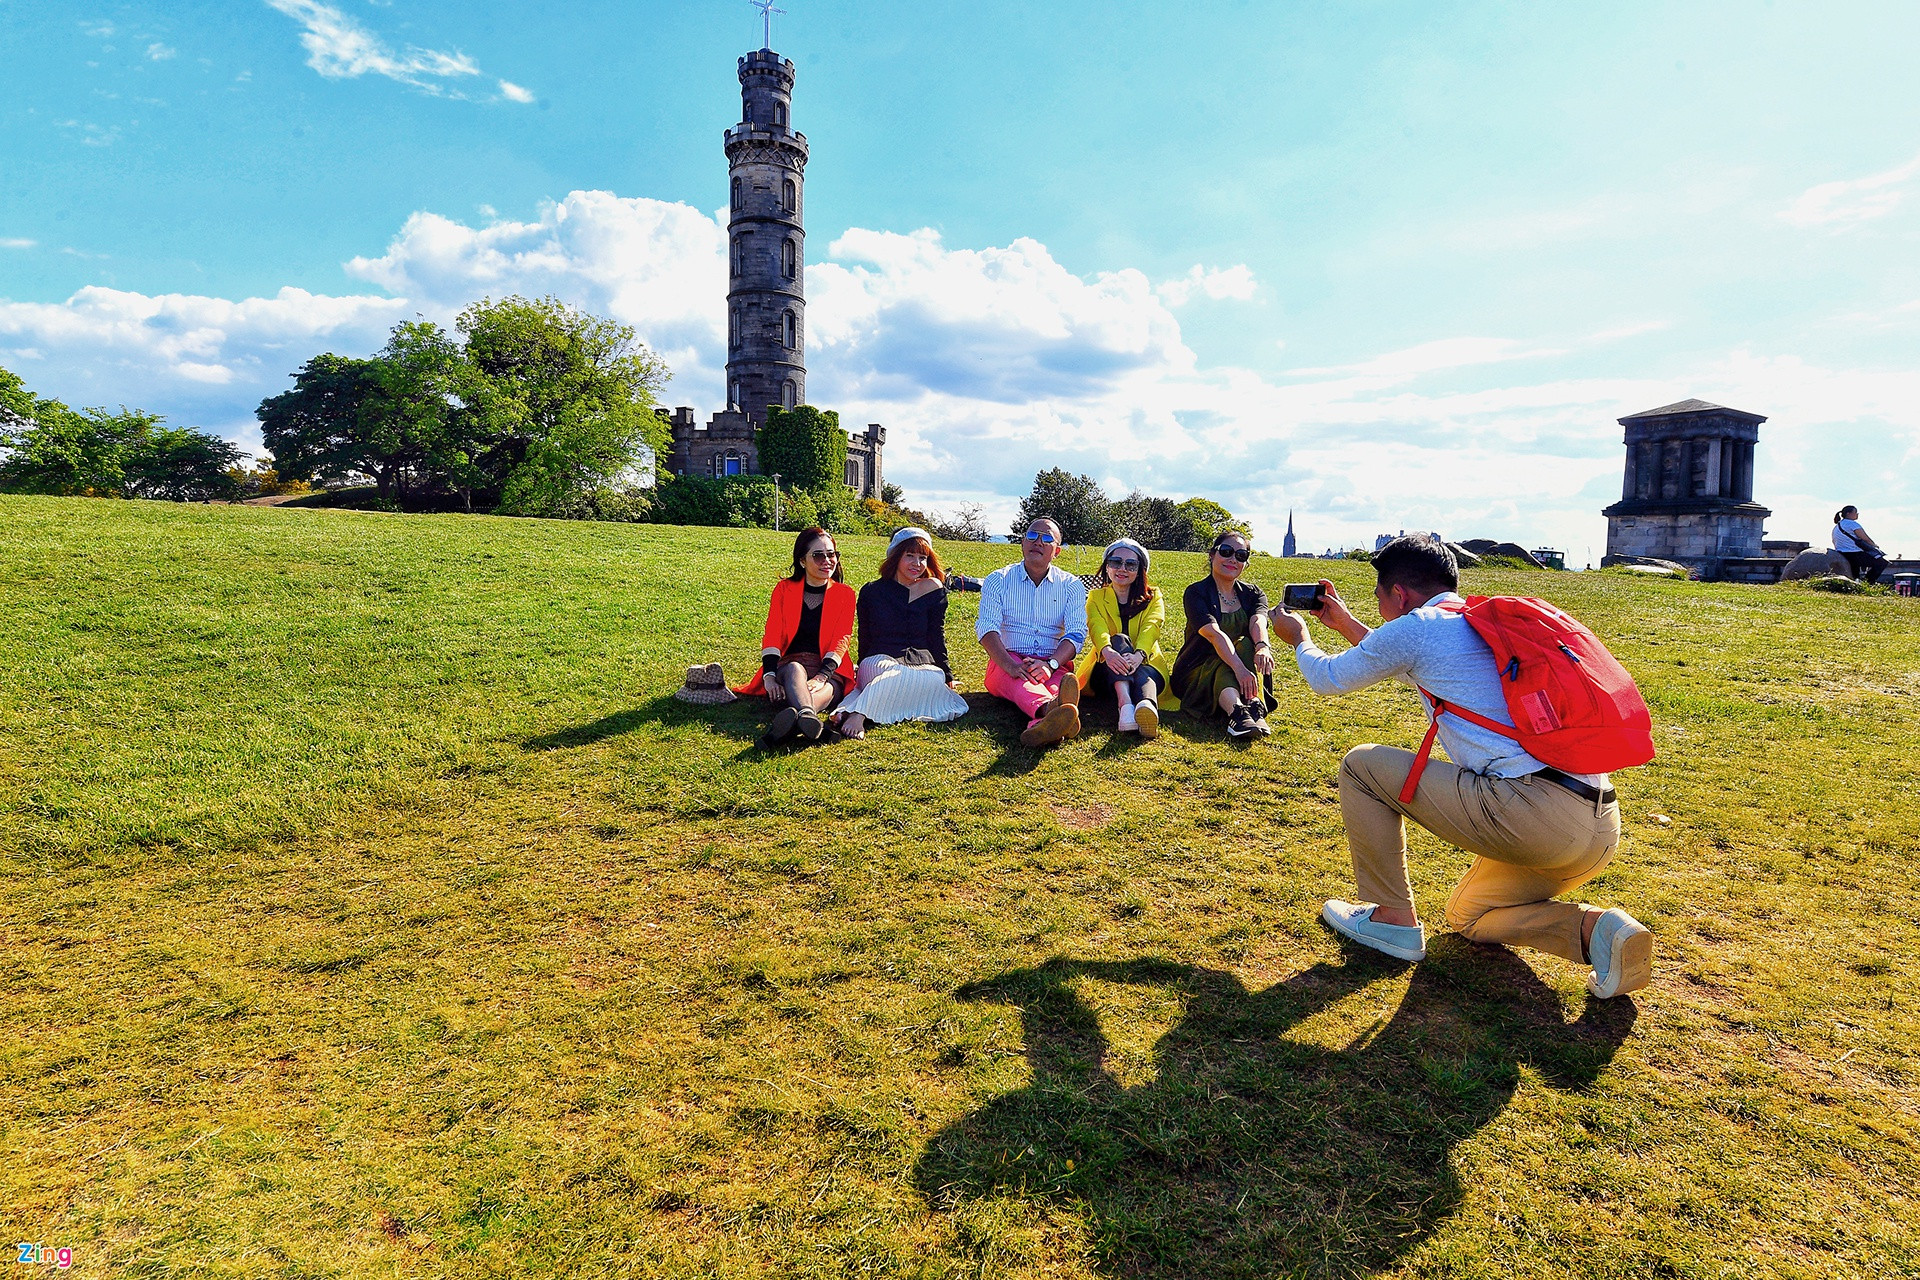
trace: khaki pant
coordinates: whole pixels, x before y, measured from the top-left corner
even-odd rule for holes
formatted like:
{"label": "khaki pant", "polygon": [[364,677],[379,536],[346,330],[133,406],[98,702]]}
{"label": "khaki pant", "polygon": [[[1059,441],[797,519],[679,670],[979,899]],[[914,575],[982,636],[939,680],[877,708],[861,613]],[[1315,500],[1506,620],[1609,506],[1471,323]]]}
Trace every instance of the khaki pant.
{"label": "khaki pant", "polygon": [[1552,900],[1598,874],[1609,862],[1621,836],[1617,803],[1596,804],[1551,781],[1535,777],[1505,779],[1483,776],[1438,759],[1429,762],[1411,803],[1402,805],[1397,798],[1415,759],[1413,751],[1367,743],[1346,753],[1339,772],[1341,803],[1361,901],[1402,909],[1412,908],[1403,815],[1444,840],[1477,856],[1446,904],[1446,924],[1474,941],[1524,946],[1582,963],[1582,904]]}

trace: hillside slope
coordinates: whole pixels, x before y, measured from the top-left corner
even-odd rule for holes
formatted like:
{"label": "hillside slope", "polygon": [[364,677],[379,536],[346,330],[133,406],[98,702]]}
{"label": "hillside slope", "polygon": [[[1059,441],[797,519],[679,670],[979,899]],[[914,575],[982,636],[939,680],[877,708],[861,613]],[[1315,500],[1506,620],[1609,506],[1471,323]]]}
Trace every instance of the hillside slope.
{"label": "hillside slope", "polygon": [[[744,679],[791,537],[746,531],[0,497],[0,922],[11,1033],[0,1050],[0,1231],[73,1249],[82,1275],[1895,1275],[1920,1271],[1912,1170],[1920,1160],[1920,929],[1913,850],[1920,844],[1920,612],[1909,601],[1568,574],[1485,572],[1469,589],[1548,594],[1594,626],[1640,679],[1657,718],[1660,759],[1619,779],[1628,840],[1589,898],[1628,906],[1658,933],[1656,984],[1635,1002],[1589,1003],[1572,967],[1441,939],[1416,970],[1343,951],[1315,920],[1319,900],[1351,886],[1332,774],[1347,746],[1418,739],[1418,704],[1399,687],[1321,703],[1283,666],[1275,738],[1245,750],[1176,716],[1154,744],[1112,735],[1109,716],[1044,756],[1018,747],[1016,716],[980,697],[973,596],[955,598],[949,636],[975,711],[952,726],[877,728],[866,741],[763,756],[752,702],[706,712],[670,700],[687,663],[719,659]],[[1422,914],[1435,921],[1464,857],[1416,834],[1413,866]],[[1202,558],[1165,555],[1153,575],[1175,600]],[[971,573],[1006,562],[1010,547],[941,547]],[[1358,610],[1372,571],[1343,561],[1329,567]],[[872,577],[882,544],[846,541],[850,578]],[[1254,577],[1274,592],[1287,565],[1256,559]]]}

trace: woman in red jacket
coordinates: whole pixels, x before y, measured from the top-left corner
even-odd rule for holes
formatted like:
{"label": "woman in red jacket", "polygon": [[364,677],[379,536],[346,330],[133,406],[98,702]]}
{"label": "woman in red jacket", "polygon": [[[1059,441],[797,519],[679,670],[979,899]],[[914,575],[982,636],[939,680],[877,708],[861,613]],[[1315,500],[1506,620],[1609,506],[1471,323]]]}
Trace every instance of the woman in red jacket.
{"label": "woman in red jacket", "polygon": [[826,728],[820,714],[831,710],[848,688],[847,653],[854,625],[856,594],[845,582],[836,545],[826,530],[816,527],[803,530],[795,540],[791,573],[774,586],[763,638],[762,671],[737,693],[767,696],[778,708],[761,743],[767,746],[797,735],[812,742],[819,739]]}

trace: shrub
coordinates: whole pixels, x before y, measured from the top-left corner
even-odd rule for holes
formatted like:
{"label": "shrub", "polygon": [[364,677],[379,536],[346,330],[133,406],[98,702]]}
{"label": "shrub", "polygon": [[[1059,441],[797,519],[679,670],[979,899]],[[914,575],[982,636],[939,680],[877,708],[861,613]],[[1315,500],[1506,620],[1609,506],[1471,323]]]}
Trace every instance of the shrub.
{"label": "shrub", "polygon": [[1813,577],[1789,584],[1806,590],[1847,595],[1885,595],[1890,593],[1887,587],[1871,584],[1846,576],[1832,575]]}

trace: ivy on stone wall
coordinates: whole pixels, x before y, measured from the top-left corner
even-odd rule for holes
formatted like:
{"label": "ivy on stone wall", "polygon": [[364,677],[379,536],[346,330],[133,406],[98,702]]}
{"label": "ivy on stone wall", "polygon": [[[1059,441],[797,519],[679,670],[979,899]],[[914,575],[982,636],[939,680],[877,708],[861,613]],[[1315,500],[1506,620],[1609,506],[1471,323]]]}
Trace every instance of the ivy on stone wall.
{"label": "ivy on stone wall", "polygon": [[833,494],[845,484],[848,438],[839,425],[838,411],[823,411],[809,404],[792,408],[768,407],[765,425],[758,429],[759,469],[764,475],[780,474],[783,484],[815,494]]}

